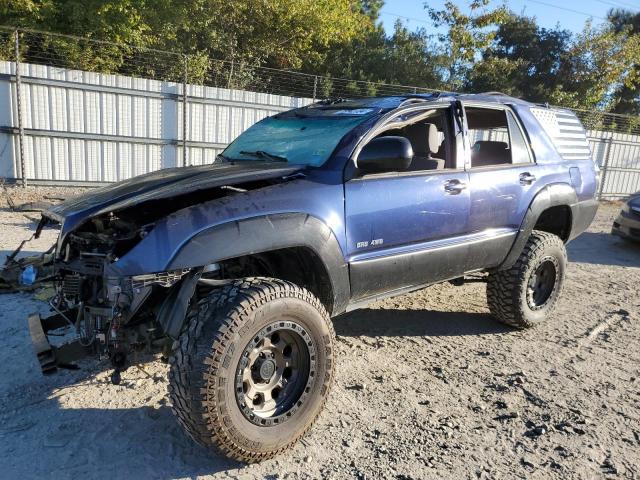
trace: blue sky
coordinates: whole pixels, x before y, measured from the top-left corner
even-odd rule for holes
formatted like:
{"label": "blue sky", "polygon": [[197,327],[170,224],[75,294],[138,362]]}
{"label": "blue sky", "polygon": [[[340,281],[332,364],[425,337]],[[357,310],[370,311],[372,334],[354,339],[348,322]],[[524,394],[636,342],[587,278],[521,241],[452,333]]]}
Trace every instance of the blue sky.
{"label": "blue sky", "polygon": [[[540,25],[544,27],[554,27],[558,24],[563,28],[576,32],[581,31],[585,21],[592,15],[594,24],[602,23],[609,9],[616,6],[634,11],[640,11],[640,0],[534,0],[507,0],[507,4],[513,11],[536,17]],[[391,31],[398,15],[411,18],[402,19],[411,31],[420,27],[430,27],[428,16],[423,8],[424,0],[386,0],[383,8],[381,18],[387,32]],[[429,5],[440,9],[446,0],[428,0]],[[453,0],[460,6],[468,5],[468,0]],[[496,6],[502,4],[499,0],[493,2]]]}

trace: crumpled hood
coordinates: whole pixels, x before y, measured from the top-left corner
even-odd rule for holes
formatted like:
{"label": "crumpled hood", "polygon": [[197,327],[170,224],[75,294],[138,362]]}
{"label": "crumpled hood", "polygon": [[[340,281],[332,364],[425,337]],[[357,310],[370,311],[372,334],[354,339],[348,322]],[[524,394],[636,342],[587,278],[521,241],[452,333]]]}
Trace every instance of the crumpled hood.
{"label": "crumpled hood", "polygon": [[301,171],[305,166],[297,165],[289,165],[279,162],[256,162],[242,161],[244,162],[211,164],[203,166],[182,167],[160,170],[139,176],[94,190],[70,199],[43,212],[43,216],[62,223],[65,231],[70,231],[85,220],[96,215],[118,210],[152,200],[169,199],[174,196],[221,186],[261,180],[280,178]]}

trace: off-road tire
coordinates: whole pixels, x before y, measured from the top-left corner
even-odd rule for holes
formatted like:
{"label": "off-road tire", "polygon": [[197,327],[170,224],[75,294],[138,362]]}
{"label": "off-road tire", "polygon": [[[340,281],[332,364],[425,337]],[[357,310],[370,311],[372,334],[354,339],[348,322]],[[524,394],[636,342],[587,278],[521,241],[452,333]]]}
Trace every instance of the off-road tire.
{"label": "off-road tire", "polygon": [[[214,290],[191,308],[180,336],[173,344],[169,375],[169,392],[174,414],[190,436],[198,443],[215,453],[243,462],[258,462],[275,456],[285,450],[298,440],[311,428],[324,406],[333,381],[334,359],[334,330],[328,314],[318,299],[305,289],[286,281],[266,278],[245,278]],[[242,412],[235,395],[234,381],[240,358],[252,339],[275,319],[292,319],[306,329],[315,346],[315,380],[303,404],[285,421],[276,425],[264,426],[251,423]]]}
{"label": "off-road tire", "polygon": [[[517,260],[511,268],[491,273],[487,283],[487,300],[491,314],[500,322],[516,328],[529,328],[542,322],[551,314],[561,293],[564,281],[567,260],[565,247],[562,240],[557,236],[547,232],[534,230],[531,235]],[[540,306],[532,306],[528,296],[529,282],[533,273],[545,262],[551,262],[555,269],[555,284],[546,301]]]}

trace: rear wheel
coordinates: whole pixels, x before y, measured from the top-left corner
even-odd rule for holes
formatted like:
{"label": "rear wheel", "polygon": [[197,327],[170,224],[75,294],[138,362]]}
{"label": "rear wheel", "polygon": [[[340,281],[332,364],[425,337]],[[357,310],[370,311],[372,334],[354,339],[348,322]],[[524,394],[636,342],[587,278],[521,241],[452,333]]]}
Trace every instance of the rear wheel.
{"label": "rear wheel", "polygon": [[191,437],[203,446],[240,461],[253,462],[273,457],[298,440],[314,423],[326,400],[333,378],[333,328],[327,313],[317,298],[307,291],[291,283],[273,279],[247,278],[213,291],[192,310],[179,339],[174,343],[170,369],[170,392],[174,413]]}
{"label": "rear wheel", "polygon": [[512,267],[506,270],[495,272],[489,275],[487,286],[487,300],[492,315],[501,322],[517,328],[526,328],[531,327],[545,320],[553,311],[563,287],[567,259],[564,244],[560,238],[548,232],[534,230],[518,259]]}

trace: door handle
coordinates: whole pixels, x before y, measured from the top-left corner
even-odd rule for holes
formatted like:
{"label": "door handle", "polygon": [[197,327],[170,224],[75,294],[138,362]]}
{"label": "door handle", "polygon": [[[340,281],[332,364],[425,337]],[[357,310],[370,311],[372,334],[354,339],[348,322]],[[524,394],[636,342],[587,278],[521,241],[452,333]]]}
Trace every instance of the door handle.
{"label": "door handle", "polygon": [[519,179],[521,185],[529,185],[533,183],[536,179],[536,177],[528,172],[525,172],[520,174]]}
{"label": "door handle", "polygon": [[452,195],[455,195],[460,193],[467,188],[467,184],[456,179],[445,181],[444,186],[445,193]]}

